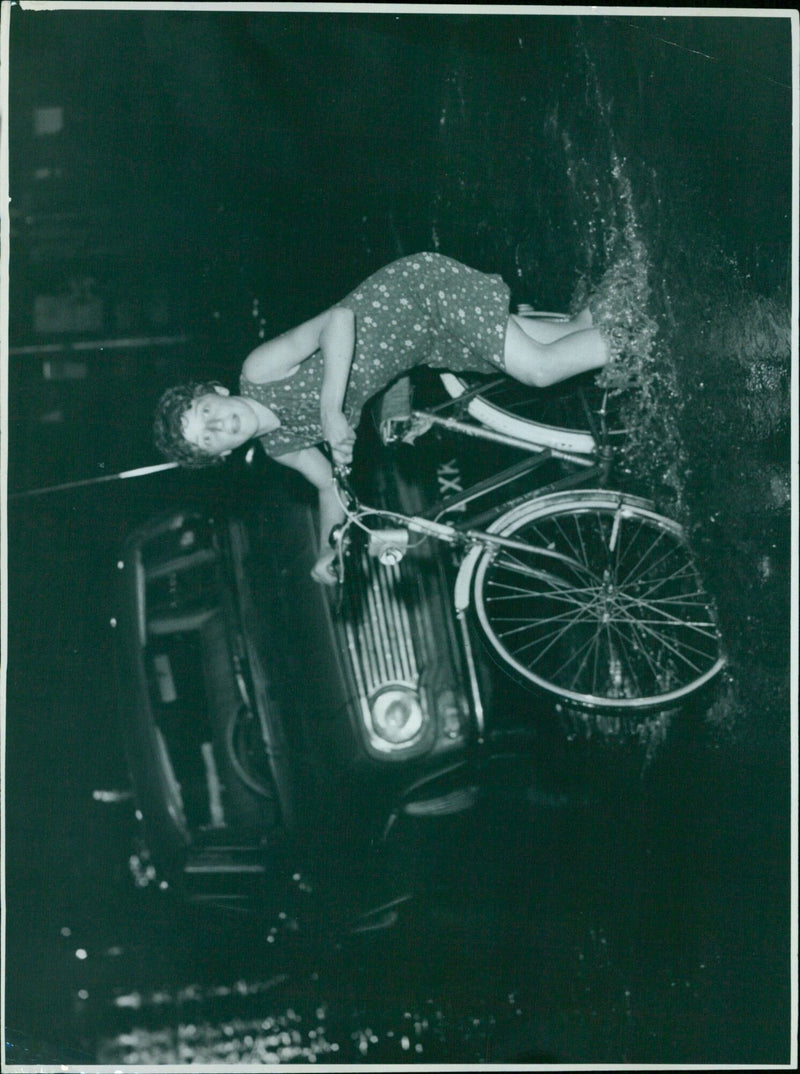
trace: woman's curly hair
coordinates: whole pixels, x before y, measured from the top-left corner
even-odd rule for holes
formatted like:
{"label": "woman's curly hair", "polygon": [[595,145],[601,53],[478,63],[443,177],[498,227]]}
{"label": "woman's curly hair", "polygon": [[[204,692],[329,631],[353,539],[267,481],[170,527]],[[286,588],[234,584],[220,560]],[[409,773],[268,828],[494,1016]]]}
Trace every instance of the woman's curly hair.
{"label": "woman's curly hair", "polygon": [[183,417],[195,399],[211,392],[223,385],[216,381],[208,382],[191,382],[173,387],[164,392],[158,403],[153,428],[155,444],[159,451],[171,461],[176,462],[184,468],[197,469],[218,465],[223,461],[221,456],[210,454],[190,443],[184,438],[182,424]]}

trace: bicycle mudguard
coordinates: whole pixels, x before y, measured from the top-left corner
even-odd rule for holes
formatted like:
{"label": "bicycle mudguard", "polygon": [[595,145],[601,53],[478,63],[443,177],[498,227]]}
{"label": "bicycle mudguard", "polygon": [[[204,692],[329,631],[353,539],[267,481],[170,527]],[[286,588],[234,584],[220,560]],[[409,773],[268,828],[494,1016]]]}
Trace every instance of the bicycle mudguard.
{"label": "bicycle mudguard", "polygon": [[605,499],[617,497],[620,502],[658,515],[654,503],[647,499],[616,490],[608,489],[585,489],[575,488],[538,496],[534,494],[528,499],[519,504],[511,511],[502,515],[487,527],[486,533],[500,533],[508,525],[516,521],[520,514],[526,513],[534,502],[538,508],[567,502],[587,504],[600,498]]}
{"label": "bicycle mudguard", "polygon": [[461,615],[469,606],[471,598],[471,580],[477,563],[485,548],[481,545],[474,545],[469,551],[460,564],[454,585],[454,607],[457,615]]}
{"label": "bicycle mudguard", "polygon": [[502,434],[511,436],[526,443],[578,454],[592,454],[598,449],[593,434],[584,431],[564,428],[543,423],[523,420],[477,394],[468,392],[467,382],[457,374],[444,371],[439,374],[441,382],[451,399],[456,400],[465,395],[472,395],[466,406],[468,414],[479,424]]}
{"label": "bicycle mudguard", "polygon": [[[503,514],[486,528],[486,533],[498,533],[515,521],[518,516],[529,511],[533,502],[539,507],[566,502],[591,502],[599,496],[606,499],[610,497],[619,497],[620,503],[628,504],[649,511],[656,511],[653,503],[643,498],[612,490],[574,489],[539,496],[533,495],[511,511]],[[471,603],[471,580],[478,562],[485,549],[484,544],[474,544],[460,564],[454,585],[454,607],[457,614],[464,613]]]}

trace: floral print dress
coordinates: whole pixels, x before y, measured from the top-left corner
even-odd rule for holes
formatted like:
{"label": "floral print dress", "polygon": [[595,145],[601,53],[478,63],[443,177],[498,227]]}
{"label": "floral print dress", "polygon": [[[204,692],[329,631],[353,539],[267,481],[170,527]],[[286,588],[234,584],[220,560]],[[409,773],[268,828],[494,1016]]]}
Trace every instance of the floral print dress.
{"label": "floral print dress", "polygon": [[[509,312],[509,289],[500,276],[485,274],[437,253],[422,253],[397,260],[370,276],[337,305],[350,309],[356,316],[356,343],[343,409],[350,424],[356,428],[366,401],[419,364],[460,372],[496,373],[503,368],[504,345]],[[276,456],[320,443],[323,439],[320,418],[320,396],[323,374],[323,356],[318,349],[288,378],[263,384],[251,383],[243,374],[240,379],[240,395],[258,400],[276,414],[281,426],[259,438],[268,454]]]}

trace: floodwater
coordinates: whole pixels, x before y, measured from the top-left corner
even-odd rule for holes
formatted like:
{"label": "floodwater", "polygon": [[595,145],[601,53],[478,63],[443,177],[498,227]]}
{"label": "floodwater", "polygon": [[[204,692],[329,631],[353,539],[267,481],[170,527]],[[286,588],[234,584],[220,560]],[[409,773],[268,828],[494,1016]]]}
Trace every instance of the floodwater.
{"label": "floodwater", "polygon": [[[116,542],[126,516],[156,503],[162,492],[81,491],[67,501],[20,504],[11,513],[7,785],[7,1060],[25,1063],[330,1063],[783,1063],[789,1059],[789,352],[790,76],[788,23],[724,19],[399,17],[254,17],[223,25],[208,14],[146,24],[137,15],[136,42],[159,89],[159,109],[173,108],[187,196],[194,194],[208,262],[189,274],[187,303],[226,373],[256,340],[311,314],[392,257],[430,248],[506,277],[516,301],[563,310],[623,252],[631,260],[627,286],[613,296],[621,315],[635,306],[646,337],[625,476],[689,526],[719,610],[732,670],[711,706],[624,729],[613,722],[550,726],[525,776],[512,767],[486,786],[479,810],[400,828],[385,853],[385,884],[358,893],[386,927],[354,933],[343,927],[353,909],[298,871],[282,902],[258,920],[232,923],[172,904],[148,866],[129,800],[100,804],[91,791],[125,784],[124,764],[109,723],[114,704],[108,617]],[[113,36],[96,22],[86,36],[81,43]]]}

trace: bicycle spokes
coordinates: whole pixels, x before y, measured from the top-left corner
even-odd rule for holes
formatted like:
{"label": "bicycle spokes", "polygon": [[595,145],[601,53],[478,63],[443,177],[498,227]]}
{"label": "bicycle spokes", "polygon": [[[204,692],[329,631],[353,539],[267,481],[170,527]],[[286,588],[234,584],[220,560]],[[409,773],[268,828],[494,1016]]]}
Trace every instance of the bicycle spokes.
{"label": "bicycle spokes", "polygon": [[[648,706],[689,693],[720,668],[719,637],[710,601],[704,590],[679,526],[652,513],[609,500],[589,509],[563,508],[531,518],[514,530],[514,539],[530,542],[530,553],[500,551],[486,558],[476,574],[475,607],[494,651],[525,678],[561,696],[588,705]],[[543,552],[561,555],[543,566]]]}

